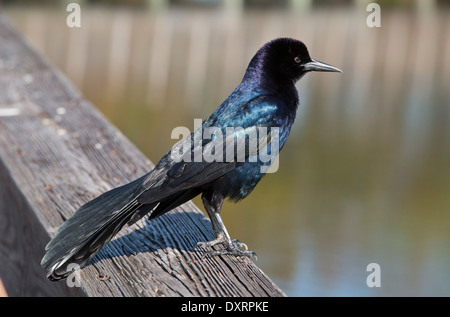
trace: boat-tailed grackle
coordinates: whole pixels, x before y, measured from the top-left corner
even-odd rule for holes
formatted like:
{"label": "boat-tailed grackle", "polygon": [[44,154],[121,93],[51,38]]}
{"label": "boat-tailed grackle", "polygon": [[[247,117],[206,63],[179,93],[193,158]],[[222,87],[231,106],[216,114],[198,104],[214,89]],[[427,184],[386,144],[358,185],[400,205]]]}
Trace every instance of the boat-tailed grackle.
{"label": "boat-tailed grackle", "polygon": [[[289,134],[295,118],[299,101],[295,83],[306,73],[312,71],[341,72],[339,69],[311,58],[305,45],[300,41],[288,38],[279,38],[265,44],[251,60],[241,83],[230,95],[201,125],[201,133],[214,128],[207,138],[192,137],[196,131],[180,143],[186,145],[183,155],[174,155],[174,148],[160,160],[152,171],[132,182],[107,192],[92,200],[81,207],[58,229],[54,237],[48,244],[41,264],[47,271],[49,280],[58,280],[70,274],[67,266],[74,263],[83,266],[126,224],[133,223],[148,213],[150,220],[161,215],[200,194],[205,208],[211,220],[216,237],[213,241],[199,243],[204,246],[219,244],[224,244],[224,250],[211,251],[212,254],[227,252],[238,256],[251,256],[255,253],[247,250],[245,244],[230,238],[220,214],[225,197],[237,202],[246,197],[254,188],[264,175],[263,169],[268,163],[257,156],[264,150],[276,154],[283,146]],[[205,157],[201,160],[192,160],[192,153],[209,146],[210,153],[222,159],[210,160]],[[244,146],[232,145],[234,150],[223,157],[217,155],[224,146],[228,145],[231,139]],[[264,146],[259,146],[262,139],[260,128],[267,128]],[[251,135],[257,135],[258,142],[252,144]],[[231,135],[225,132],[232,131]]]}

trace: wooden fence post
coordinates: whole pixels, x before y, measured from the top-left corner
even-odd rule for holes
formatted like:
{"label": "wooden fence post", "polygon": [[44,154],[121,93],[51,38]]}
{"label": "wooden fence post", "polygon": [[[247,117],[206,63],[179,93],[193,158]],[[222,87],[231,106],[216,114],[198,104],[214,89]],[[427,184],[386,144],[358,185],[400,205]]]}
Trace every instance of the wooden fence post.
{"label": "wooden fence post", "polygon": [[107,190],[135,179],[153,167],[152,163],[141,153],[86,100],[61,73],[39,57],[5,21],[0,15],[0,276],[9,296],[65,295],[78,296],[286,296],[250,259],[225,255],[210,257],[194,247],[198,241],[211,240],[214,235],[209,221],[193,203],[189,202],[153,221],[142,220],[130,227],[125,227],[80,273],[81,287],[69,287],[65,281],[54,283],[48,281],[39,263],[44,253],[44,247],[54,232],[80,205]]}

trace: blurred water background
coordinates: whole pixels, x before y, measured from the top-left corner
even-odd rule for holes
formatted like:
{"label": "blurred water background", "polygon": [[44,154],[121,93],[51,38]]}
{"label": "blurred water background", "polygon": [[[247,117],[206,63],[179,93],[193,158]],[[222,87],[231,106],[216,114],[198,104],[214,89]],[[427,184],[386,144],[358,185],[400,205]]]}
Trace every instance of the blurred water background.
{"label": "blurred water background", "polygon": [[[240,204],[225,203],[223,216],[232,237],[240,239],[259,255],[257,263],[289,296],[450,296],[450,14],[449,1],[379,1],[381,9],[381,27],[371,28],[366,25],[368,1],[226,1],[81,1],[81,28],[67,28],[66,1],[45,1],[45,5],[36,5],[38,1],[3,1],[1,10],[32,46],[71,79],[78,88],[155,163],[171,148],[175,141],[170,138],[171,130],[178,126],[193,128],[194,118],[206,118],[240,82],[250,58],[266,42],[280,36],[294,37],[306,43],[312,57],[341,68],[344,74],[310,73],[298,83],[301,101],[297,119],[290,137],[280,156],[280,167],[277,172],[266,176],[252,194]],[[368,263],[379,263],[381,270],[381,287],[369,288],[366,283]]]}

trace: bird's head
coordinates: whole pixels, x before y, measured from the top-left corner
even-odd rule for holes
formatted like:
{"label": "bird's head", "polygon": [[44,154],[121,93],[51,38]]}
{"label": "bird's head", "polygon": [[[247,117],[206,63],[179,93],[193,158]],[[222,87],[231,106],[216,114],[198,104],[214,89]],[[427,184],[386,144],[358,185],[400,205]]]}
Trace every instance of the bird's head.
{"label": "bird's head", "polygon": [[250,63],[249,68],[250,71],[257,71],[265,74],[276,80],[292,80],[295,82],[308,72],[312,71],[335,72],[342,72],[340,69],[319,61],[312,59],[305,44],[297,40],[289,38],[278,38],[267,43],[258,51]]}

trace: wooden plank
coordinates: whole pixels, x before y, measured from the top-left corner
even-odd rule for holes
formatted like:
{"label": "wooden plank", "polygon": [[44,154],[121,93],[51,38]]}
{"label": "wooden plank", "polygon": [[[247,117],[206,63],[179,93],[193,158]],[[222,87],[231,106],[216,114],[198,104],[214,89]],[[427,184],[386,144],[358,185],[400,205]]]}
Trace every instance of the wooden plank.
{"label": "wooden plank", "polygon": [[6,290],[5,290],[2,282],[0,278],[0,297],[8,297]]}
{"label": "wooden plank", "polygon": [[44,247],[54,232],[77,208],[102,192],[135,179],[153,167],[152,163],[114,127],[56,70],[35,53],[0,16],[0,110],[0,174],[0,274],[9,296],[61,295],[82,296],[286,296],[250,259],[225,255],[212,257],[205,256],[204,249],[195,249],[196,242],[209,240],[214,237],[210,222],[191,201],[153,221],[142,220],[130,227],[125,227],[80,273],[81,287],[70,287],[64,282],[53,283],[47,280],[39,262],[44,253]]}

